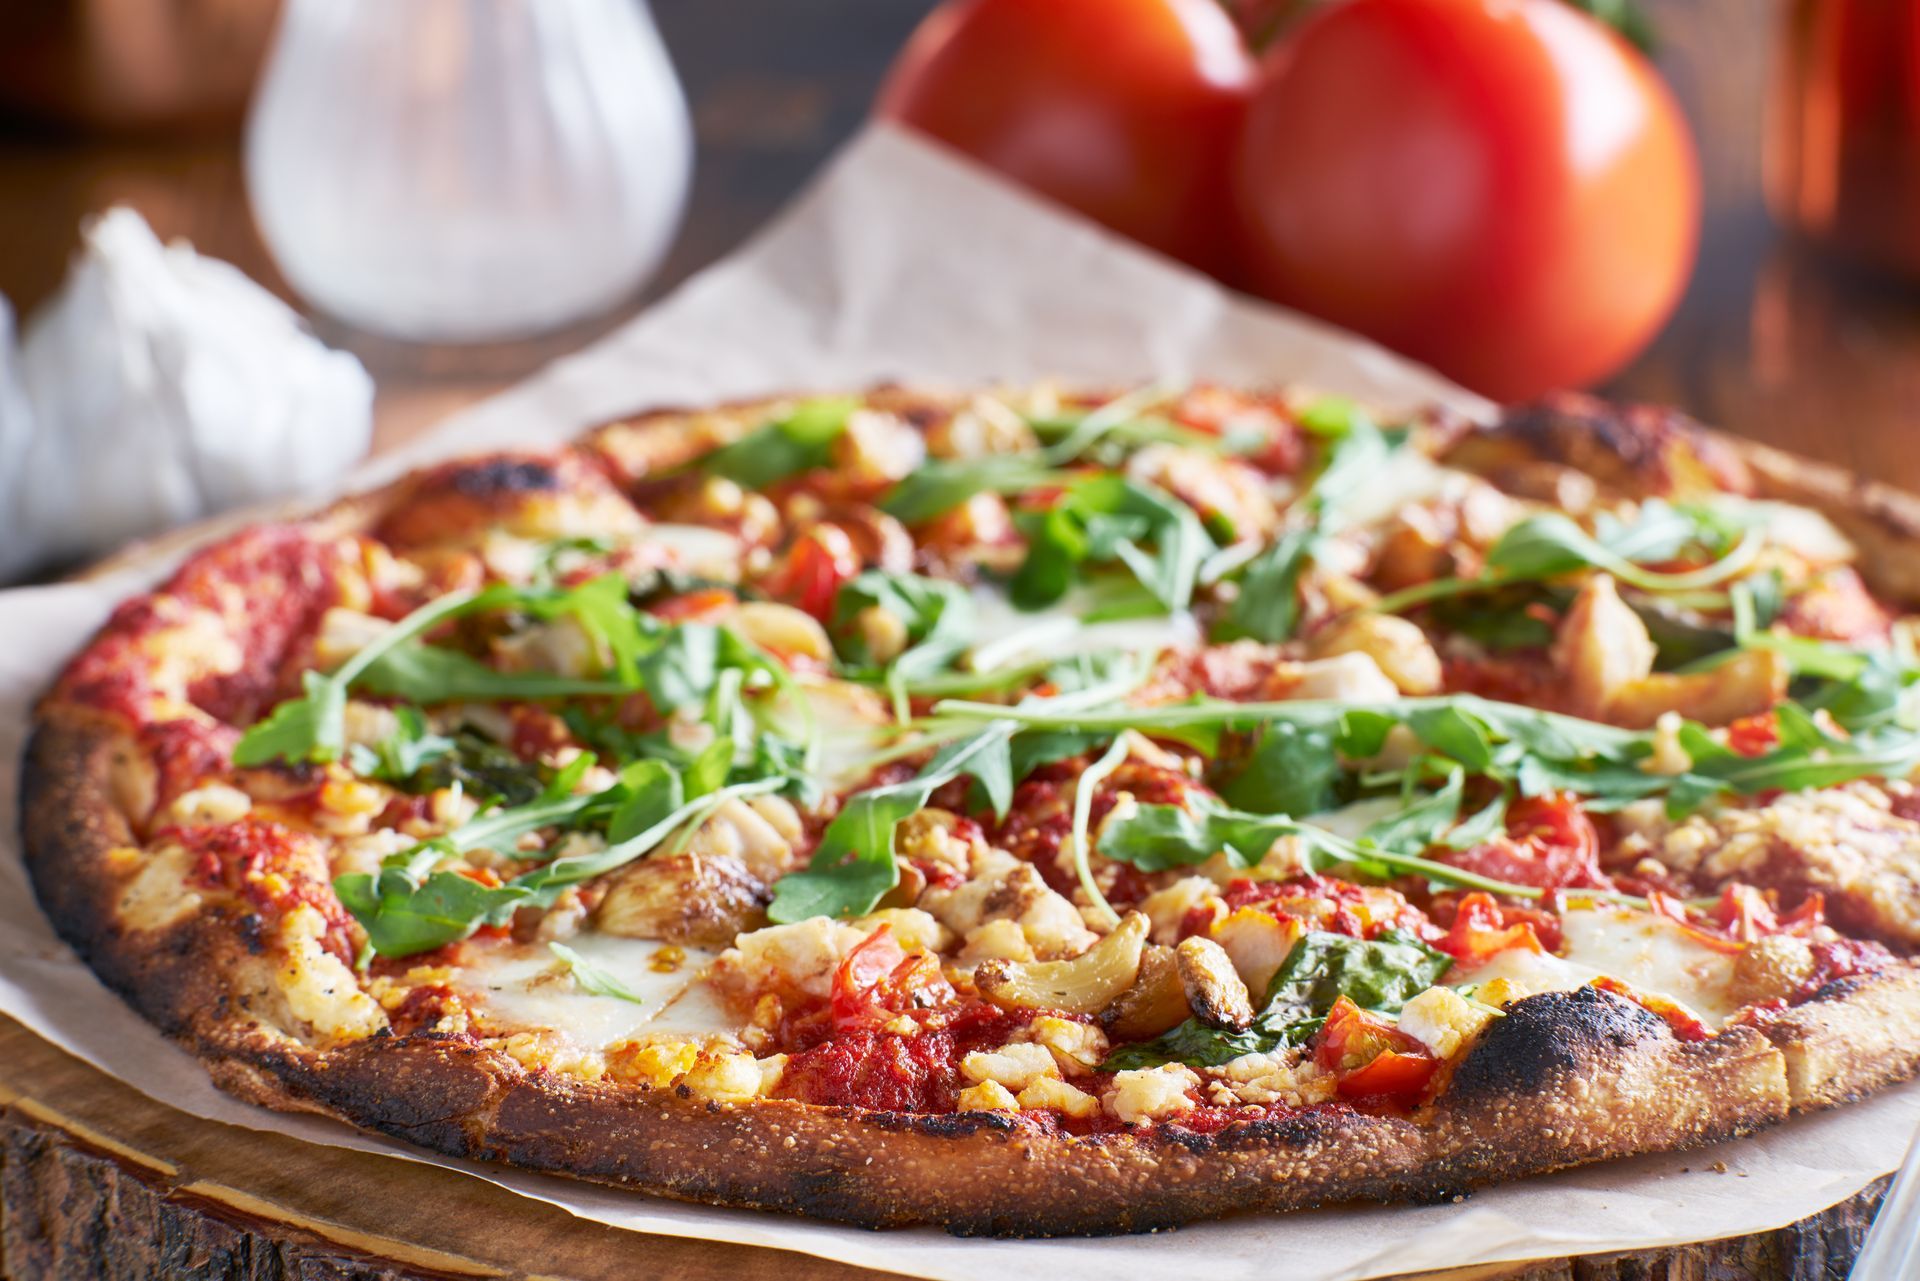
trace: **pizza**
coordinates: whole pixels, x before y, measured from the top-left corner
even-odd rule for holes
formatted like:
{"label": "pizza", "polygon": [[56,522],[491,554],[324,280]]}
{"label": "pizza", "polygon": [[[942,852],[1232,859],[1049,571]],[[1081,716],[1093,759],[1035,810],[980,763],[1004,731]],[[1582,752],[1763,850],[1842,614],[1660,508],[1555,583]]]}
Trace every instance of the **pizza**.
{"label": "pizza", "polygon": [[1477,425],[1440,410],[1386,416],[1339,397],[1197,386],[1093,392],[1045,386],[958,393],[898,387],[634,415],[557,449],[458,458],[297,521],[253,527],[197,552],[160,588],[123,604],[44,696],[25,766],[23,833],[35,889],[51,920],[101,977],[243,1099],[326,1115],[430,1149],[701,1201],[976,1234],[1110,1233],[1351,1200],[1428,1200],[1584,1162],[1718,1141],[1875,1092],[1920,1068],[1920,628],[1920,526],[1912,500],[1653,411],[1568,396]]}

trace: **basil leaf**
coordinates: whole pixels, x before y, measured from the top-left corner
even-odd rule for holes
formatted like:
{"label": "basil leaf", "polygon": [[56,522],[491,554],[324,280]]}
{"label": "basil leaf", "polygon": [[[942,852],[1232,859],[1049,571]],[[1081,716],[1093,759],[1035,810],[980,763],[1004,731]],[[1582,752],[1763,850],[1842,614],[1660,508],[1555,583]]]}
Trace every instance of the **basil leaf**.
{"label": "basil leaf", "polygon": [[1269,1052],[1278,1046],[1269,1036],[1254,1031],[1234,1032],[1213,1027],[1196,1019],[1190,1018],[1152,1040],[1116,1047],[1098,1067],[1100,1071],[1114,1072],[1155,1067],[1170,1063],[1178,1063],[1193,1067],[1217,1067],[1248,1054]]}
{"label": "basil leaf", "polygon": [[1436,984],[1452,964],[1452,958],[1402,930],[1386,930],[1370,941],[1321,931],[1308,931],[1294,946],[1269,985],[1265,1003],[1254,1024],[1254,1029],[1297,1045],[1318,1026],[1300,1034],[1305,1025],[1324,1016],[1342,995],[1364,1010],[1384,1014],[1397,1014],[1408,1000]]}
{"label": "basil leaf", "polygon": [[766,424],[742,438],[707,455],[697,464],[706,472],[731,479],[749,489],[758,490],[793,475],[829,466],[832,462],[832,448],[860,403],[852,398],[822,398],[800,403],[784,418]]}

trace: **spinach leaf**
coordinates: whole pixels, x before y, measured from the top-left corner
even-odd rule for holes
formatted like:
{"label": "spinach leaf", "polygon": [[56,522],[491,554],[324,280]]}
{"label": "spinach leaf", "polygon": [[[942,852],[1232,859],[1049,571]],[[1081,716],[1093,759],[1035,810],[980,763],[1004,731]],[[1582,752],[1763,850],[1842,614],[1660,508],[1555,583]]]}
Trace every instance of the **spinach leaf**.
{"label": "spinach leaf", "polygon": [[1453,959],[1404,931],[1388,930],[1370,941],[1316,930],[1303,934],[1275,974],[1252,1026],[1243,1033],[1226,1032],[1190,1019],[1152,1041],[1119,1047],[1099,1066],[1102,1071],[1117,1071],[1175,1062],[1193,1066],[1219,1066],[1247,1053],[1268,1053],[1283,1046],[1303,1044],[1319,1031],[1329,1010],[1343,995],[1360,1008],[1384,1015],[1397,1014],[1408,1000],[1436,984],[1451,966]]}

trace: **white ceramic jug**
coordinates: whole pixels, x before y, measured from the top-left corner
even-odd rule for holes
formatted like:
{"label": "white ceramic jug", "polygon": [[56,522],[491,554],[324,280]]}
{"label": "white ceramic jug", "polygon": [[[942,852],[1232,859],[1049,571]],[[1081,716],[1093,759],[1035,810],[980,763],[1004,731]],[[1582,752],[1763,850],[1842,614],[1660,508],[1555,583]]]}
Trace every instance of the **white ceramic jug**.
{"label": "white ceramic jug", "polygon": [[679,222],[691,170],[692,138],[686,103],[644,0],[291,0],[253,105],[245,144],[249,193],[261,232],[288,281],[317,308],[364,329],[418,341],[480,341],[528,335],[606,310],[630,295],[658,264]]}

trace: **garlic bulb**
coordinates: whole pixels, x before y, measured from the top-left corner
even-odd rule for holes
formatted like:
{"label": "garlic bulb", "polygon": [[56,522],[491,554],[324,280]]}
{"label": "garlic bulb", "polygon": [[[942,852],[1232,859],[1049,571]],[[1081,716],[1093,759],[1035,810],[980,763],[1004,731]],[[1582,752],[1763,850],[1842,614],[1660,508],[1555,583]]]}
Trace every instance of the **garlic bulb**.
{"label": "garlic bulb", "polygon": [[96,554],[138,536],[234,506],[321,487],[363,455],[371,438],[372,381],[352,355],[330,351],[310,335],[294,312],[231,265],[202,257],[182,243],[164,247],[136,212],[117,207],[89,224],[68,280],[28,325],[18,358],[0,315],[0,581],[44,565]]}
{"label": "garlic bulb", "polygon": [[275,51],[253,106],[246,147],[249,190],[260,229],[290,283],[316,306],[362,328],[427,342],[496,339],[537,332],[607,309],[632,293],[659,262],[679,221],[691,167],[692,135],[684,100],[644,0],[289,0]]}

